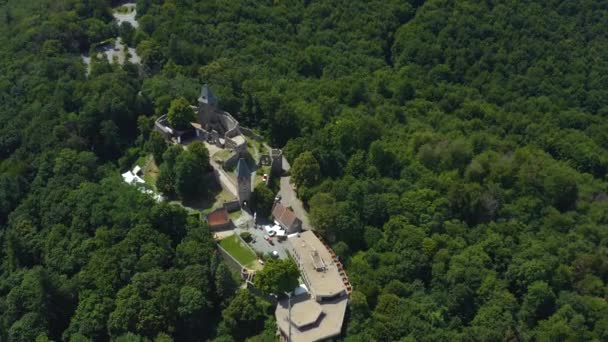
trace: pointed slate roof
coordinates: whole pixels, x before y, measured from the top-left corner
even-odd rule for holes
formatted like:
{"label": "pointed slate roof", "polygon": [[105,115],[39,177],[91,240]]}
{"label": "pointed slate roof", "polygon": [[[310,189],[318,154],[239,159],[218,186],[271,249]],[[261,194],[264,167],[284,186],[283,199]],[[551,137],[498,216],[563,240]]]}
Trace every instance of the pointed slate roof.
{"label": "pointed slate roof", "polygon": [[244,158],[240,158],[237,164],[236,171],[237,178],[250,178],[251,176],[251,171],[250,171]]}
{"label": "pointed slate roof", "polygon": [[210,89],[208,85],[209,84],[204,84],[201,91],[198,101],[207,104],[217,105],[217,99]]}

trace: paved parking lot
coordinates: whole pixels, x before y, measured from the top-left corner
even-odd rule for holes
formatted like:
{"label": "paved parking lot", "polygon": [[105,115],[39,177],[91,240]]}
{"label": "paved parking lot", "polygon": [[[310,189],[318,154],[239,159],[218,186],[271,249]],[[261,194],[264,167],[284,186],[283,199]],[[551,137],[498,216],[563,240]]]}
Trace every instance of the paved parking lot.
{"label": "paved parking lot", "polygon": [[276,250],[279,254],[279,258],[287,258],[289,252],[290,254],[290,249],[289,244],[287,240],[281,242],[275,237],[272,238],[272,245],[267,241],[263,238],[266,234],[263,228],[259,229],[255,228],[244,229],[240,228],[236,228],[235,231],[240,234],[240,232],[245,231],[251,233],[254,240],[250,245],[256,252],[261,252],[265,254],[271,253]]}

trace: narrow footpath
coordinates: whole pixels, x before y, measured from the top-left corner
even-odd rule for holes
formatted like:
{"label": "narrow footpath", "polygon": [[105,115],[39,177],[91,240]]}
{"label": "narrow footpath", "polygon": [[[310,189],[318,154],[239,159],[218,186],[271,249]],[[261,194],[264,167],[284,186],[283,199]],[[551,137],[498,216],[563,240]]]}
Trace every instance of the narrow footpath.
{"label": "narrow footpath", "polygon": [[229,192],[236,198],[238,197],[236,184],[233,182],[222,168],[222,166],[215,162],[212,157],[215,153],[221,150],[220,148],[201,139],[200,141],[204,143],[207,148],[209,152],[210,164],[213,168],[217,179],[223,189]]}

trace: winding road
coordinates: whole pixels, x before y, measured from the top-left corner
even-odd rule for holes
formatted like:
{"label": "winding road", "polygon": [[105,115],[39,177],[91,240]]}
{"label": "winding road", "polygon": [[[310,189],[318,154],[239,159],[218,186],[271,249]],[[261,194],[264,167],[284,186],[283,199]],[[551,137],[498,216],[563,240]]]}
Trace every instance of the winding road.
{"label": "winding road", "polygon": [[[302,221],[302,228],[305,230],[309,230],[313,229],[308,218],[308,214],[304,208],[303,204],[298,198],[293,184],[291,184],[289,176],[285,176],[280,178],[280,188],[279,193],[281,196],[281,202],[285,205],[292,208],[297,217]],[[283,168],[285,172],[289,171],[290,166],[287,160],[283,156]]]}

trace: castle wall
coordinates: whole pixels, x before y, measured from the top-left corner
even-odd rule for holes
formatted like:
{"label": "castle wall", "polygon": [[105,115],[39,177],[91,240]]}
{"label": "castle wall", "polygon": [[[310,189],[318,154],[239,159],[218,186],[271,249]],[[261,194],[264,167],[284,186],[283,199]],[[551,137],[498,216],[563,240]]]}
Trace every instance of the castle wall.
{"label": "castle wall", "polygon": [[262,136],[254,132],[250,129],[242,126],[240,126],[240,131],[246,136],[260,142],[264,142],[262,141],[264,140]]}
{"label": "castle wall", "polygon": [[225,138],[225,145],[227,148],[235,150],[234,149],[236,148],[236,144],[233,140],[229,138]]}
{"label": "castle wall", "polygon": [[240,134],[239,128],[239,124],[237,120],[233,118],[230,114],[226,112],[221,112],[218,116],[224,129],[225,129],[225,137],[227,138],[231,138],[235,136]]}
{"label": "castle wall", "polygon": [[243,268],[246,268],[238,262],[235,258],[222,247],[221,247],[218,242],[216,245],[220,254],[229,267],[236,273],[240,273]]}
{"label": "castle wall", "polygon": [[258,167],[265,166],[270,166],[272,163],[272,161],[269,155],[267,154],[263,154],[259,156]]}
{"label": "castle wall", "polygon": [[165,127],[160,124],[156,122],[155,125],[154,129],[162,135],[165,140],[170,140],[172,136],[172,133],[165,128],[167,127]]}
{"label": "castle wall", "polygon": [[238,192],[235,185],[226,174],[224,171],[219,168],[213,168],[213,173],[216,180],[221,186],[223,190],[224,190],[236,197],[237,195],[238,197]]}

